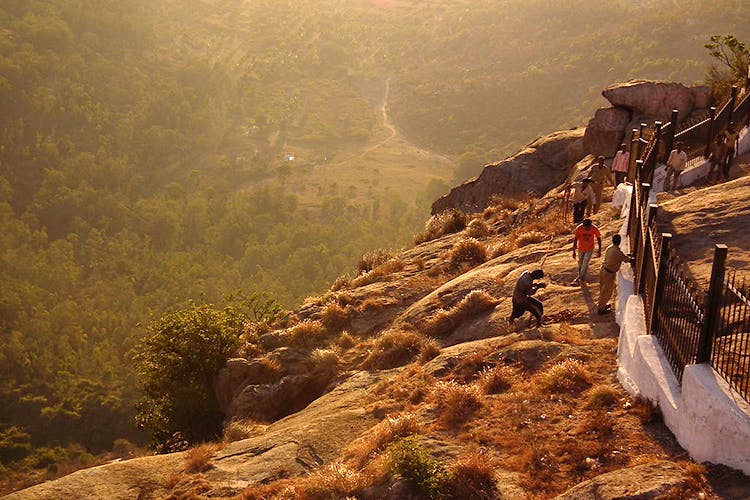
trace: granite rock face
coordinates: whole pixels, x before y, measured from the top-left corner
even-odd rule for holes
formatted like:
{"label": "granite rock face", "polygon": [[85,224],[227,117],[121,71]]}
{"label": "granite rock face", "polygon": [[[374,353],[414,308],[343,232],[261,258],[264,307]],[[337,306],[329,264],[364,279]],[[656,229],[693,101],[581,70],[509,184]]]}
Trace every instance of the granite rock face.
{"label": "granite rock face", "polygon": [[665,121],[669,120],[673,109],[678,109],[680,119],[684,119],[691,114],[694,110],[708,107],[711,99],[709,90],[706,86],[694,87],[688,87],[680,83],[642,80],[635,80],[611,85],[601,93],[614,107],[628,110],[635,114],[653,117]]}
{"label": "granite rock face", "polygon": [[597,109],[594,117],[590,120],[585,132],[583,146],[585,151],[597,156],[602,155],[606,157],[614,156],[615,151],[624,140],[628,126],[632,118],[630,112],[623,108],[610,108]]}
{"label": "granite rock face", "polygon": [[582,483],[555,498],[559,500],[637,500],[657,498],[668,493],[674,488],[679,489],[687,484],[686,472],[676,464],[668,461],[655,462],[603,474]]}
{"label": "granite rock face", "polygon": [[571,167],[577,163],[584,155],[583,141],[584,127],[572,130],[557,132],[540,138],[528,145],[517,154],[499,163],[487,165],[479,176],[454,188],[446,195],[437,200],[432,206],[432,213],[436,214],[455,207],[467,213],[480,212],[489,205],[493,196],[513,197],[530,193],[542,195],[565,180]]}

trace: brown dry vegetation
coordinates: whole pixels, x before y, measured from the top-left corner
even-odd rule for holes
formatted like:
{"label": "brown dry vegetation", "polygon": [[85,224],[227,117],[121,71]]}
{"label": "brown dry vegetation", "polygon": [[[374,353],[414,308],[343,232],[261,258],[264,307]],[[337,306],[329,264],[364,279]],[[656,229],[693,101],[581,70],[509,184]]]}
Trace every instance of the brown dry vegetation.
{"label": "brown dry vegetation", "polygon": [[415,236],[415,244],[419,244],[436,239],[447,234],[455,233],[465,229],[467,222],[467,217],[460,210],[453,209],[434,215],[426,222],[424,231]]}
{"label": "brown dry vegetation", "polygon": [[[479,287],[462,297],[448,294],[450,301],[421,320],[408,320],[362,334],[354,320],[365,313],[369,317],[404,308],[464,271],[460,263],[474,259],[456,257],[451,267],[433,257],[440,254],[449,261],[460,245],[482,246],[486,254],[475,262],[549,240],[550,249],[568,229],[555,205],[530,199],[498,204],[470,223],[464,234],[444,239],[431,260],[425,244],[407,258],[382,251],[363,256],[360,276],[346,283],[352,288],[342,295],[330,294],[308,304],[307,319],[286,331],[293,345],[316,349],[309,355],[314,364],[339,365],[342,370],[362,368],[372,371],[396,368],[388,378],[371,388],[363,406],[369,414],[382,420],[348,445],[337,457],[304,477],[284,479],[246,489],[239,498],[381,498],[399,479],[389,465],[388,446],[409,435],[445,444],[451,451],[437,459],[441,468],[441,494],[448,498],[499,498],[495,483],[497,471],[515,475],[517,484],[531,498],[549,498],[598,474],[660,459],[672,453],[651,428],[658,426],[659,415],[649,402],[631,401],[614,380],[616,341],[610,338],[594,339],[584,324],[590,314],[570,306],[557,308],[546,319],[553,324],[530,332],[493,329],[493,334],[517,340],[533,339],[539,343],[539,352],[530,363],[520,354],[505,353],[502,346],[460,351],[460,355],[426,362],[439,354],[441,345],[435,340],[488,315],[501,301]],[[426,227],[423,241],[462,230],[467,220],[460,213],[451,213],[433,217]],[[499,229],[505,229],[489,249],[476,239]],[[694,469],[692,491],[700,491],[705,481],[704,470]],[[355,289],[375,282],[384,282],[374,295]],[[505,289],[495,281],[482,287]]]}
{"label": "brown dry vegetation", "polygon": [[473,318],[492,309],[500,302],[484,290],[473,290],[453,308],[447,310],[442,308],[425,320],[419,329],[428,336],[437,337],[444,335],[455,329],[459,324],[468,319]]}
{"label": "brown dry vegetation", "polygon": [[446,259],[453,268],[457,267],[463,264],[477,265],[487,261],[487,245],[474,238],[469,237],[467,238],[461,238],[446,255]]}
{"label": "brown dry vegetation", "polygon": [[440,346],[436,341],[416,332],[400,330],[390,330],[381,334],[375,341],[368,356],[363,364],[367,369],[380,369],[391,368],[405,364],[418,357],[419,361],[426,361],[436,356],[440,350]]}
{"label": "brown dry vegetation", "polygon": [[209,460],[222,448],[222,444],[218,443],[207,443],[195,447],[187,451],[185,457],[185,464],[184,471],[188,473],[193,473],[204,472],[214,467]]}

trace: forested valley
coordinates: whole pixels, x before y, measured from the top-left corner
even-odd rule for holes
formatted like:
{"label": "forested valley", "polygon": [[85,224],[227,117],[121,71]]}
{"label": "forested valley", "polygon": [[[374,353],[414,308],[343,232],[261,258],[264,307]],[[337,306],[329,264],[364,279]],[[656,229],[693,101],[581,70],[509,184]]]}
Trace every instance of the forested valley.
{"label": "forested valley", "polygon": [[540,134],[583,124],[602,102],[599,92],[609,83],[632,78],[662,78],[692,83],[703,78],[709,57],[702,46],[713,33],[732,33],[750,39],[750,10],[743,0],[697,1],[491,0],[354,0],[4,0],[0,6],[0,443],[0,474],[4,489],[64,472],[63,463],[91,464],[96,454],[146,443],[133,422],[140,393],[131,362],[133,348],[151,321],[190,302],[222,304],[239,293],[268,293],[288,309],[325,290],[338,275],[355,272],[357,258],[371,249],[409,245],[428,216],[430,203],[454,184],[478,173],[484,163],[501,159]]}

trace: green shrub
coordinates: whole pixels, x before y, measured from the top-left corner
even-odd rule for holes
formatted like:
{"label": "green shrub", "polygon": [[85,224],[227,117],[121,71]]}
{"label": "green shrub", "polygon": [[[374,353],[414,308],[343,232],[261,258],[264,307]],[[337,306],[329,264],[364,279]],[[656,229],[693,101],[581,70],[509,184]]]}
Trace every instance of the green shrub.
{"label": "green shrub", "polygon": [[[213,377],[224,365],[226,360],[239,346],[243,323],[249,320],[247,313],[240,307],[231,306],[218,310],[206,304],[198,305],[194,304],[184,310],[168,313],[149,326],[146,336],[137,345],[134,359],[137,375],[143,386],[144,396],[138,407],[137,424],[142,428],[150,432],[153,446],[159,451],[166,451],[165,447],[174,434],[178,434],[189,443],[212,440],[220,436],[222,428],[222,415],[219,410],[212,386]],[[269,317],[273,317],[275,308],[269,307]],[[264,320],[262,316],[252,319]]]}
{"label": "green shrub", "polygon": [[403,478],[416,493],[431,498],[440,497],[444,485],[448,477],[445,467],[440,463],[432,458],[420,445],[417,436],[411,435],[398,441],[389,447],[389,464],[391,471],[396,473]]}

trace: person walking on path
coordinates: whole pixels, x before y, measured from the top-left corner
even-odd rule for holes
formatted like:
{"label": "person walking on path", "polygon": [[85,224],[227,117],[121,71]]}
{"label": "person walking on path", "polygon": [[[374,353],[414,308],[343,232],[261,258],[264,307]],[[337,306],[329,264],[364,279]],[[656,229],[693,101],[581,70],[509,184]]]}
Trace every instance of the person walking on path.
{"label": "person walking on path", "polygon": [[621,242],[621,236],[615,233],[612,237],[612,243],[606,249],[604,253],[604,258],[601,267],[599,280],[600,288],[597,310],[598,315],[605,314],[611,310],[609,303],[614,288],[615,278],[623,262],[632,262],[632,258],[621,251],[619,246]]}
{"label": "person walking on path", "polygon": [[720,179],[727,152],[727,146],[725,140],[725,135],[723,131],[715,138],[711,145],[709,160],[709,171],[706,177],[706,183],[718,182]]}
{"label": "person walking on path", "polygon": [[724,180],[729,180],[731,165],[734,159],[739,136],[739,131],[733,121],[729,125],[725,135],[726,139],[726,153],[722,168],[722,172]]}
{"label": "person walking on path", "polygon": [[573,223],[580,223],[584,218],[584,213],[590,215],[595,202],[595,194],[590,184],[591,180],[588,178],[582,180],[580,184],[575,187],[571,199],[573,206]]}
{"label": "person walking on path", "polygon": [[531,296],[539,289],[548,286],[544,283],[534,283],[534,280],[542,279],[545,273],[540,269],[532,271],[524,270],[518,280],[512,296],[512,311],[508,321],[512,324],[516,318],[520,318],[527,311],[531,313],[536,320],[536,328],[542,326],[543,322],[543,305],[541,301]]}
{"label": "person walking on path", "polygon": [[604,163],[605,157],[600,155],[597,159],[597,163],[591,166],[589,176],[595,196],[595,200],[593,208],[593,213],[598,213],[603,201],[602,199],[603,189],[606,181],[614,186],[614,182],[608,168]]}
{"label": "person walking on path", "polygon": [[684,150],[684,144],[681,142],[677,142],[675,149],[671,151],[667,161],[666,174],[663,186],[664,191],[672,191],[680,187],[680,177],[685,169],[687,161],[687,154]]}
{"label": "person walking on path", "polygon": [[578,276],[573,280],[573,284],[579,283],[586,284],[586,276],[588,267],[593,251],[595,247],[594,242],[596,240],[598,244],[598,252],[597,256],[601,256],[602,244],[600,230],[592,223],[591,219],[587,218],[575,228],[572,251],[574,260],[576,258],[576,253],[578,250]]}
{"label": "person walking on path", "polygon": [[623,183],[627,178],[630,160],[630,154],[627,150],[627,147],[625,143],[621,144],[612,161],[612,171],[615,176],[615,187]]}

